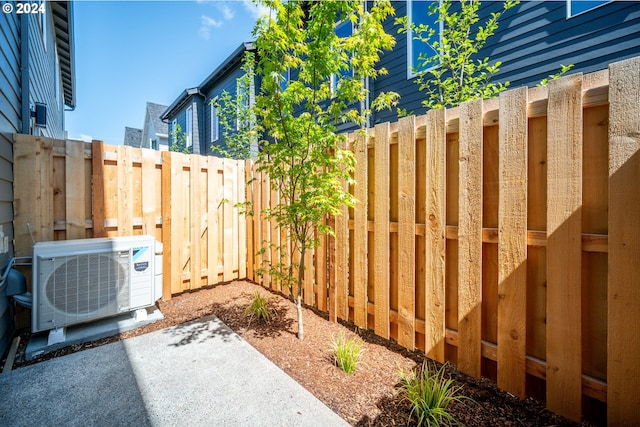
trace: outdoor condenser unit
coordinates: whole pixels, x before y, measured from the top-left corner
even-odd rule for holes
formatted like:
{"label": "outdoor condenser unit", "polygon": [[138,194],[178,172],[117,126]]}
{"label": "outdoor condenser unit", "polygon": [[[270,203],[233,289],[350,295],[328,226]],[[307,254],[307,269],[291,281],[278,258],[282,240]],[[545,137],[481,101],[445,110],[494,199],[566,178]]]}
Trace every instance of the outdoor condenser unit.
{"label": "outdoor condenser unit", "polygon": [[32,333],[45,331],[116,315],[153,305],[162,295],[162,265],[161,244],[156,242],[152,236],[132,236],[130,237],[101,238],[46,242],[37,243],[33,249],[33,288]]}

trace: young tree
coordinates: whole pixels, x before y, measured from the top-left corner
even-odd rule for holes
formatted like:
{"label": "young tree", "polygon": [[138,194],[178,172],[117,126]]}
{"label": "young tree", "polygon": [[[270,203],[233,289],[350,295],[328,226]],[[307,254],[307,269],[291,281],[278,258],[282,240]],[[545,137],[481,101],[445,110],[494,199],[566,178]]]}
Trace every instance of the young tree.
{"label": "young tree", "polygon": [[233,95],[225,90],[219,98],[211,100],[216,110],[224,141],[224,145],[216,145],[212,146],[213,153],[224,157],[238,159],[247,159],[256,154],[257,143],[256,120],[255,114],[252,104],[252,96],[254,90],[255,70],[255,55],[251,52],[246,52],[242,66],[243,76],[239,77],[236,82],[237,91]]}
{"label": "young tree", "polygon": [[175,128],[171,132],[171,140],[172,142],[169,148],[169,151],[186,153],[190,153],[190,151],[186,144],[186,134],[182,130],[180,125],[176,124]]}
{"label": "young tree", "polygon": [[[282,269],[284,260],[271,260],[266,269],[284,285],[292,288],[298,315],[298,337],[303,340],[302,297],[302,283],[306,253],[319,245],[315,232],[332,233],[331,228],[321,223],[329,215],[339,215],[341,206],[354,206],[354,198],[342,185],[342,180],[353,182],[351,175],[355,162],[353,153],[343,148],[346,136],[338,133],[338,124],[351,122],[363,127],[370,112],[359,106],[367,95],[363,79],[375,77],[387,71],[375,67],[381,51],[392,48],[396,40],[382,28],[382,21],[394,12],[388,0],[376,0],[368,11],[364,7],[366,2],[329,0],[313,2],[277,0],[262,0],[258,2],[270,9],[271,15],[261,17],[255,29],[259,73],[262,78],[261,92],[255,101],[263,132],[270,137],[261,142],[262,148],[258,160],[258,168],[270,177],[272,187],[280,192],[279,206],[262,212],[287,230],[291,240],[290,263]],[[335,27],[340,21],[354,24],[350,35],[337,37]],[[388,106],[398,95],[386,94],[371,104],[376,108]]]}
{"label": "young tree", "polygon": [[428,52],[419,54],[417,67],[413,70],[417,75],[415,82],[419,85],[419,90],[426,92],[426,99],[422,101],[424,106],[430,108],[453,107],[471,99],[480,98],[485,99],[493,97],[508,87],[509,83],[490,83],[491,77],[499,71],[500,61],[491,63],[489,57],[476,58],[477,54],[485,45],[488,39],[493,36],[498,28],[498,20],[503,13],[518,4],[519,0],[505,0],[502,4],[502,12],[493,12],[484,24],[479,24],[480,0],[434,0],[429,9],[429,15],[436,15],[436,28],[425,24],[416,25],[408,22],[406,16],[395,20],[400,25],[399,34],[412,30],[414,40],[418,40],[426,45]]}

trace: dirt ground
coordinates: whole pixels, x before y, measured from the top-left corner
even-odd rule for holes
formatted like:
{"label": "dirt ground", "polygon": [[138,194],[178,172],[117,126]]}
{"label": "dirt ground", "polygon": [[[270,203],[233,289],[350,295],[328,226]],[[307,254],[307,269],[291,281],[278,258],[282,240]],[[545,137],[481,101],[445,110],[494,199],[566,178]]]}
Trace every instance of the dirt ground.
{"label": "dirt ground", "polygon": [[[391,341],[381,339],[369,331],[360,330],[353,325],[329,322],[326,315],[309,308],[304,309],[304,341],[298,341],[295,305],[288,299],[249,282],[237,281],[182,294],[167,301],[157,302],[166,319],[146,326],[95,342],[69,347],[25,363],[23,344],[17,356],[14,368],[77,351],[161,329],[212,314],[218,317],[259,351],[306,388],[353,426],[398,426],[415,425],[415,420],[410,420],[410,407],[397,390],[400,369],[407,370],[422,364],[424,356],[420,351],[410,352]],[[546,410],[543,405],[532,399],[522,400],[501,391],[489,380],[470,378],[450,367],[446,371],[462,388],[462,393],[475,401],[462,404],[454,404],[450,412],[465,426],[574,426],[578,425]],[[330,348],[332,338],[342,331],[349,337],[359,335],[363,342],[364,353],[355,372],[347,375],[333,364]],[[277,311],[276,319],[268,324],[249,320],[245,315],[245,309],[257,291],[268,297]],[[23,332],[22,343],[28,342],[28,332]]]}

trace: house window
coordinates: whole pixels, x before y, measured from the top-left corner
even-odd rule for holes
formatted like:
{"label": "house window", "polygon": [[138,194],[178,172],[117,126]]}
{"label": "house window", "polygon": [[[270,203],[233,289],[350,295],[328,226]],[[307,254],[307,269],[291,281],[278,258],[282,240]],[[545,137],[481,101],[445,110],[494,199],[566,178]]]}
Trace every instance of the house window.
{"label": "house window", "polygon": [[37,3],[39,4],[38,11],[39,11],[38,15],[41,32],[44,49],[45,53],[47,52],[47,30],[46,26],[47,16],[47,3],[43,0],[41,0]]}
{"label": "house window", "polygon": [[[345,38],[349,37],[353,35],[353,23],[348,19],[340,23],[335,27],[335,33],[338,38]],[[339,74],[333,74],[330,81],[331,87],[331,92],[335,95],[340,80],[346,77],[353,77],[353,70],[350,66],[346,69],[340,70]]]}
{"label": "house window", "polygon": [[[429,9],[435,2],[431,1],[417,0],[411,0],[407,2],[407,12],[409,28],[407,32],[407,44],[408,78],[413,78],[419,73],[435,67],[435,65],[431,65],[428,69],[424,61],[437,54],[432,48],[422,41],[414,39],[415,35],[411,28],[412,24],[417,27],[424,25],[438,30],[438,35],[436,36],[439,40],[443,27],[443,22],[436,22],[438,17],[437,13],[430,14]],[[426,37],[428,33],[421,34]],[[431,42],[435,41],[432,38]]]}
{"label": "house window", "polygon": [[217,98],[212,99],[209,105],[210,107],[210,118],[211,142],[216,142],[219,138],[219,120],[218,115]]}
{"label": "house window", "polygon": [[251,108],[254,102],[253,98],[254,88],[254,84],[251,80],[247,86],[247,74],[244,74],[242,77],[237,79],[236,86],[237,101],[236,122],[236,130],[240,130],[250,124],[246,122],[246,113],[249,108]]}
{"label": "house window", "polygon": [[288,86],[291,79],[291,70],[292,69],[288,68],[281,74],[280,87],[281,91],[284,92]]}
{"label": "house window", "polygon": [[603,5],[611,2],[613,0],[567,0],[567,18],[570,18],[588,11],[599,7]]}
{"label": "house window", "polygon": [[187,108],[186,113],[186,131],[185,129],[186,146],[187,148],[191,148],[193,144],[192,136],[193,134],[193,106],[192,108],[191,106]]}

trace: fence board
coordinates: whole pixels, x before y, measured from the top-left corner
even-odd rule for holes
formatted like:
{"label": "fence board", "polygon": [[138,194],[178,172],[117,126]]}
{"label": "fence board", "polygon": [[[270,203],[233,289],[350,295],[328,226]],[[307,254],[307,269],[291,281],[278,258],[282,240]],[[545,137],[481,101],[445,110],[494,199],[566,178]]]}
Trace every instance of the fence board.
{"label": "fence board", "polygon": [[172,188],[173,180],[173,164],[171,152],[163,152],[162,155],[162,193],[162,210],[163,226],[162,230],[163,252],[163,299],[170,299],[173,292],[173,284],[176,276],[174,273],[174,261],[172,232],[173,222],[173,208],[174,204]]}
{"label": "fence board", "polygon": [[94,237],[105,237],[106,233],[104,228],[105,210],[105,197],[104,174],[104,141],[94,140],[92,143],[92,172],[93,176],[92,183],[93,200],[92,198],[93,210],[93,233]]}
{"label": "fence board", "polygon": [[547,251],[547,404],[550,409],[576,421],[580,421],[581,411],[581,375],[582,371],[581,354],[581,262],[582,244],[581,240],[582,168],[582,75],[578,74],[549,82],[547,156],[548,160]]}
{"label": "fence board", "polygon": [[237,230],[234,230],[234,210],[237,209],[233,207],[234,197],[233,195],[236,182],[236,175],[233,170],[233,161],[229,159],[222,160],[223,166],[224,199],[225,201],[222,205],[224,230],[223,241],[223,259],[232,261],[230,262],[225,262],[223,268],[223,281],[231,281],[234,277],[234,272],[233,253],[237,240]]}
{"label": "fence board", "polygon": [[482,118],[482,100],[475,100],[464,103],[460,108],[460,133],[459,138],[460,184],[459,199],[458,258],[459,279],[458,284],[458,332],[459,336],[458,357],[458,366],[462,372],[478,378],[481,373],[481,313],[482,291],[482,142],[483,123]]}
{"label": "fence board", "polygon": [[388,339],[390,335],[389,304],[390,262],[389,254],[390,248],[389,223],[389,207],[390,201],[389,197],[390,153],[389,141],[390,123],[376,124],[375,131],[375,147],[374,151],[375,159],[375,178],[374,187],[376,193],[374,209],[374,238],[375,242],[374,253],[374,272],[373,281],[375,285],[374,289],[375,311],[374,321],[376,334]]}
{"label": "fence board", "polygon": [[158,215],[159,205],[156,195],[157,184],[156,177],[156,150],[141,149],[142,159],[141,169],[142,179],[141,198],[142,206],[143,234],[156,236],[156,219]]}
{"label": "fence board", "polygon": [[117,200],[117,217],[118,221],[117,226],[117,232],[118,236],[128,236],[133,234],[133,186],[131,170],[133,166],[132,155],[132,147],[128,146],[118,146],[117,150],[119,161],[117,172],[117,187],[118,191]]}
{"label": "fence board", "polygon": [[608,319],[608,347],[607,380],[608,424],[614,426],[629,426],[637,424],[640,398],[640,335],[636,327],[640,310],[640,288],[637,281],[640,276],[640,263],[638,259],[640,251],[640,167],[640,110],[637,103],[640,98],[640,57],[610,65],[609,167],[609,222]]}
{"label": "fence board", "polygon": [[425,233],[426,239],[426,255],[425,266],[426,270],[425,305],[426,309],[425,352],[429,357],[443,364],[445,357],[445,267],[446,219],[445,215],[446,163],[446,109],[429,110],[427,114],[427,138],[426,142],[427,154],[426,189],[426,210],[427,224]]}
{"label": "fence board", "polygon": [[[347,321],[349,317],[348,297],[348,283],[349,279],[348,272],[348,259],[349,237],[348,225],[349,211],[347,207],[343,206],[340,213],[335,218],[335,282],[336,317]],[[341,180],[341,184],[344,190],[348,190],[347,184],[345,180]],[[346,142],[341,141],[338,149],[346,149]]]}
{"label": "fence board", "polygon": [[399,315],[398,324],[398,343],[402,346],[411,350],[415,349],[415,209],[415,117],[411,116],[403,118],[399,121],[398,142],[398,311]]}
{"label": "fence board", "polygon": [[245,161],[237,161],[236,166],[238,175],[237,176],[237,187],[236,191],[237,203],[242,207],[238,209],[238,251],[236,251],[238,259],[238,278],[247,278],[247,233],[246,202],[246,194]]}
{"label": "fence board", "polygon": [[190,226],[189,230],[190,238],[190,272],[191,278],[189,288],[193,290],[201,287],[201,247],[200,243],[202,230],[200,202],[203,199],[198,195],[202,194],[200,174],[201,176],[200,156],[195,155],[190,157],[191,161],[190,172]]}
{"label": "fence board", "polygon": [[68,141],[65,142],[65,173],[67,182],[65,201],[66,239],[80,239],[85,237],[85,204],[84,153],[84,142]]}
{"label": "fence board", "polygon": [[354,269],[353,273],[354,281],[354,322],[358,327],[367,328],[367,297],[368,275],[368,262],[367,258],[368,246],[368,177],[367,158],[368,152],[366,135],[357,134],[354,148],[356,165],[354,178],[356,182],[354,189],[354,195],[356,199],[356,205],[354,215],[354,252],[352,256],[354,263]]}
{"label": "fence board", "polygon": [[521,88],[500,94],[500,115],[501,119],[499,143],[499,202],[498,263],[497,370],[498,386],[524,399],[526,392],[526,329],[527,237],[527,88]]}

